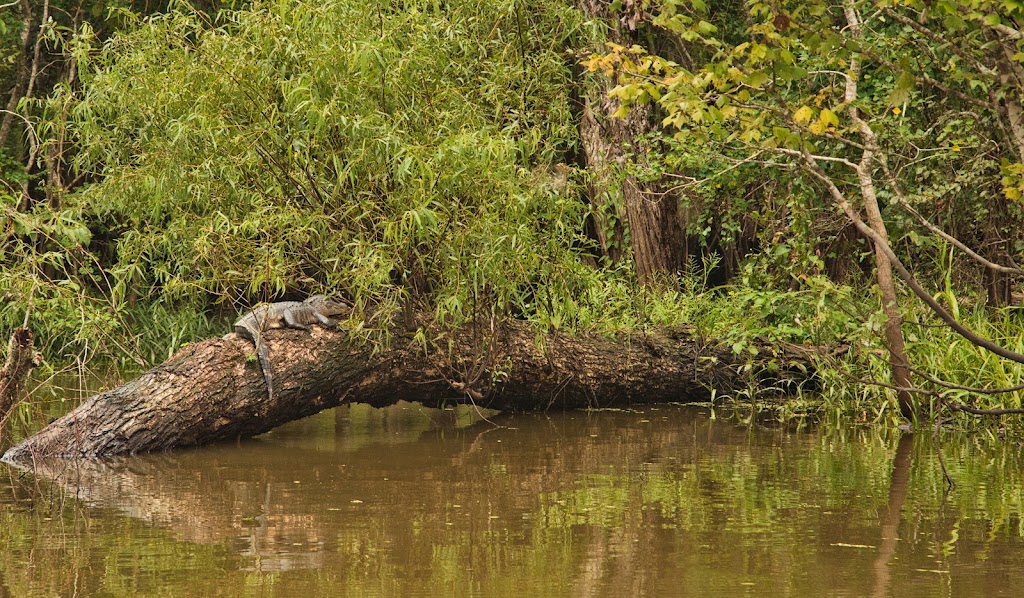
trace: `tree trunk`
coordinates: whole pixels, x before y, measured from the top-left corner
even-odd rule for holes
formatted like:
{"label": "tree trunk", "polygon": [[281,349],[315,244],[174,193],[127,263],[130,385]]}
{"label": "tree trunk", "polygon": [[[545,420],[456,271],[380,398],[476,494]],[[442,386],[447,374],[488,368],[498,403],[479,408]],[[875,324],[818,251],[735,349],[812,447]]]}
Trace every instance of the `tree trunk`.
{"label": "tree trunk", "polygon": [[[910,420],[915,416],[916,408],[913,398],[908,389],[914,387],[902,329],[902,322],[891,263],[883,248],[875,243],[876,281],[882,293],[883,308],[886,318],[884,333],[885,343],[889,353],[893,384],[898,387],[897,396],[901,414]],[[876,198],[873,184],[864,169],[860,173],[862,197],[864,201],[868,225],[873,229],[883,242],[888,243],[888,234]]]}
{"label": "tree trunk", "polygon": [[[677,194],[665,192],[659,182],[644,182],[626,171],[630,161],[642,168],[649,165],[646,156],[649,148],[642,137],[653,130],[651,108],[640,105],[633,106],[625,117],[619,118],[613,116],[619,106],[619,102],[608,97],[609,83],[603,82],[599,90],[586,100],[580,124],[580,139],[587,170],[592,174],[589,187],[596,237],[604,255],[616,262],[625,246],[626,230],[638,278],[642,284],[653,285],[666,276],[675,276],[687,265],[685,228]],[[612,14],[605,0],[581,0],[581,9],[592,18],[602,19],[610,24],[609,39],[627,46],[638,41],[635,28],[645,17],[641,9],[634,5],[620,13]]]}
{"label": "tree trunk", "polygon": [[29,66],[28,57],[32,49],[32,31],[34,23],[34,17],[28,0],[20,0],[19,4],[22,11],[23,27],[20,39],[21,43],[20,50],[15,59],[15,72],[14,81],[3,116],[0,120],[0,147],[5,146],[10,135],[18,104],[24,94],[24,89],[29,77]]}
{"label": "tree trunk", "polygon": [[[889,245],[887,229],[878,202],[874,181],[871,173],[879,147],[876,136],[869,124],[861,118],[856,102],[858,95],[858,85],[861,74],[859,57],[851,58],[846,80],[845,99],[849,105],[847,111],[851,119],[857,126],[865,143],[860,163],[856,170],[857,176],[868,224],[878,238],[874,241],[876,268],[876,281],[882,293],[883,310],[886,315],[884,338],[889,353],[893,384],[897,387],[897,398],[901,414],[910,420],[915,416],[916,406],[909,390],[913,385],[910,366],[902,330],[902,323],[892,269],[892,264],[885,250]],[[844,5],[845,16],[852,35],[856,38],[861,37],[861,25],[853,0],[845,0]]]}
{"label": "tree trunk", "polygon": [[350,401],[383,406],[406,400],[431,406],[472,401],[481,406],[507,411],[622,406],[638,403],[703,401],[746,388],[760,381],[783,389],[808,378],[809,354],[797,350],[783,354],[765,345],[757,356],[735,357],[727,347],[706,343],[680,332],[640,335],[616,341],[602,336],[546,336],[540,349],[535,329],[514,321],[496,332],[490,351],[482,350],[471,329],[447,335],[446,349],[424,350],[400,337],[394,338],[392,348],[375,350],[368,344],[353,342],[344,334],[316,328],[312,331],[274,330],[265,334],[275,373],[275,397],[270,401],[252,344],[234,334],[190,345],[130,383],[95,396],[4,454],[3,461],[26,464],[44,457],[76,458],[172,449],[255,436],[280,425]]}
{"label": "tree trunk", "polygon": [[11,411],[16,407],[21,397],[21,390],[30,370],[41,363],[41,357],[33,349],[33,337],[30,329],[26,327],[18,327],[11,336],[5,364],[0,370],[0,429],[5,424]]}

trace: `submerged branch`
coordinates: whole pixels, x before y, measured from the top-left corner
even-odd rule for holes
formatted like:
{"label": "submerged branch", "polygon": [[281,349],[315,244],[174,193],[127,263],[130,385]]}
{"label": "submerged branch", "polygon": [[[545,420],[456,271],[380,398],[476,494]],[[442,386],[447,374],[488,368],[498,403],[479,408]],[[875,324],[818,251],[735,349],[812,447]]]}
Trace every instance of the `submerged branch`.
{"label": "submerged branch", "polygon": [[0,370],[0,429],[4,426],[10,414],[17,405],[21,399],[21,391],[31,369],[41,364],[41,355],[33,349],[33,336],[31,330],[26,327],[17,327],[10,338],[5,365]]}

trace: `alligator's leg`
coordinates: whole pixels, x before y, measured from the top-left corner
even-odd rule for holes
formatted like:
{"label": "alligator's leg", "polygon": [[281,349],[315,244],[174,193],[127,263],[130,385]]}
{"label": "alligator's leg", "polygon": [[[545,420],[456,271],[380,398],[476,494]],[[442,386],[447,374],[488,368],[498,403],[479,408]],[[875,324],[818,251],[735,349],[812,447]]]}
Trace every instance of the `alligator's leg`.
{"label": "alligator's leg", "polygon": [[286,323],[289,328],[304,330],[310,330],[309,327],[298,320],[290,309],[286,309],[284,312],[284,319]]}
{"label": "alligator's leg", "polygon": [[324,327],[331,329],[335,329],[338,325],[336,321],[318,312],[314,312],[314,314],[320,324]]}

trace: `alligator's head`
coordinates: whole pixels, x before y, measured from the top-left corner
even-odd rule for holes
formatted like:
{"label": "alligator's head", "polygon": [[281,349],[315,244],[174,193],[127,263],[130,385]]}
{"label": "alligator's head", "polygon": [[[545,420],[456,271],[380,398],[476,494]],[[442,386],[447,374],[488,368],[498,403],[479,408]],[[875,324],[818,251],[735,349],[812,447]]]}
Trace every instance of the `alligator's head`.
{"label": "alligator's head", "polygon": [[318,312],[325,316],[330,316],[346,314],[351,310],[351,306],[343,301],[332,299],[324,295],[315,295],[306,299],[304,303],[311,306]]}

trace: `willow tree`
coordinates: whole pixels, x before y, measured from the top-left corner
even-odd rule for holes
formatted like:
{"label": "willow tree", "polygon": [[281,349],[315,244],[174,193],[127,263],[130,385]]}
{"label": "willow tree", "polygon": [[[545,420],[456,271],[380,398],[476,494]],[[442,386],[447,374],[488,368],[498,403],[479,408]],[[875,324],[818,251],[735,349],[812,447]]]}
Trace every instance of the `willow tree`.
{"label": "willow tree", "polygon": [[[376,7],[353,1],[297,2],[268,0],[214,17],[189,9],[137,19],[124,33],[105,40],[87,26],[66,43],[78,76],[57,86],[40,127],[44,147],[61,143],[72,176],[82,183],[58,203],[17,214],[9,197],[14,226],[0,230],[15,250],[0,249],[5,266],[0,291],[15,299],[0,308],[6,321],[20,321],[29,294],[47,294],[35,304],[56,299],[62,288],[98,298],[94,319],[59,317],[79,329],[125,330],[131,315],[154,343],[174,342],[144,359],[162,358],[198,331],[179,329],[175,313],[203,313],[219,302],[232,314],[255,302],[331,289],[371,313],[390,314],[405,307],[432,312],[438,321],[458,323],[476,319],[527,318],[550,330],[587,322],[609,305],[598,273],[580,258],[591,246],[585,234],[586,202],[574,192],[574,174],[558,170],[577,145],[566,50],[591,34],[583,17],[569,4],[557,2],[406,2]],[[46,258],[63,286],[39,289],[20,264],[33,263],[31,236],[55,239]]]}
{"label": "willow tree", "polygon": [[[59,94],[81,87],[80,68],[91,50],[120,31],[133,29],[143,16],[163,12],[174,6],[216,14],[222,5],[243,6],[247,1],[193,0],[187,3],[176,0],[16,0],[2,3],[0,11],[0,235],[0,329],[10,330],[27,321],[48,358],[45,368],[63,366],[75,360],[84,365],[95,355],[105,355],[142,365],[148,357],[135,340],[147,337],[128,332],[130,317],[110,293],[110,281],[104,270],[107,255],[90,242],[104,224],[79,218],[63,209],[65,196],[96,180],[70,165],[77,148],[67,134],[68,104],[48,106],[47,101],[56,88]],[[191,324],[165,316],[154,337],[173,338],[172,344],[208,330],[193,317]],[[155,319],[143,319],[151,325]]]}
{"label": "willow tree", "polygon": [[[705,49],[710,58],[690,67],[637,46],[615,46],[588,61],[590,69],[605,72],[619,84],[611,94],[621,101],[620,114],[647,103],[656,103],[664,116],[663,122],[680,145],[713,147],[729,169],[749,165],[797,174],[830,199],[818,206],[840,211],[873,246],[876,282],[885,315],[884,340],[902,414],[913,415],[911,366],[906,353],[895,274],[948,325],[976,344],[1008,359],[1024,363],[1024,355],[1005,349],[969,331],[921,285],[893,249],[889,231],[894,223],[907,235],[934,235],[976,261],[1002,286],[999,295],[1005,300],[1008,276],[1020,276],[1013,258],[1024,250],[1021,195],[1024,167],[1021,149],[1024,45],[1024,4],[978,0],[972,2],[864,0],[793,2],[746,1],[746,29],[716,19],[716,11],[700,0],[669,0],[652,5],[653,23],[685,43]],[[988,218],[977,250],[932,221],[945,213],[939,207],[949,206],[956,219]],[[924,230],[908,230],[908,219]]]}

